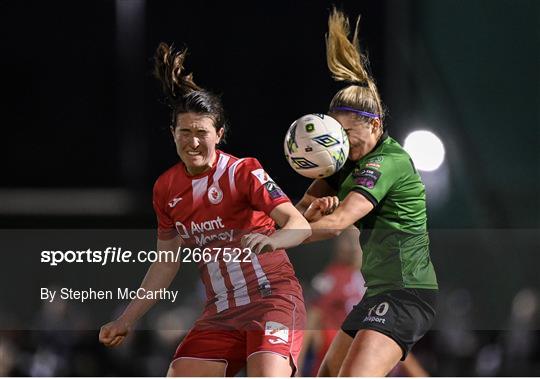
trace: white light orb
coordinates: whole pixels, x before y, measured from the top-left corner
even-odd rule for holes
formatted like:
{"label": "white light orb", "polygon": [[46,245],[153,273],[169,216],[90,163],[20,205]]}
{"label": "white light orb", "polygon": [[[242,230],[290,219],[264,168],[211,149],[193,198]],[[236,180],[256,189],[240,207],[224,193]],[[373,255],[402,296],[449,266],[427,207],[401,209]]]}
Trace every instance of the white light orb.
{"label": "white light orb", "polygon": [[417,169],[423,171],[433,171],[439,168],[444,161],[445,151],[442,141],[433,132],[422,130],[411,132],[406,138],[403,147],[410,155]]}

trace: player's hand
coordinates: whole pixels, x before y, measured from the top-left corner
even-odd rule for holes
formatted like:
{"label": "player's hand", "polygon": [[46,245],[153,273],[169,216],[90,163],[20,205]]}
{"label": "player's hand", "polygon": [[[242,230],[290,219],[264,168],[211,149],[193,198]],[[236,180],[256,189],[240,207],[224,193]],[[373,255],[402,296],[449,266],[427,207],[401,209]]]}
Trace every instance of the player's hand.
{"label": "player's hand", "polygon": [[130,330],[128,323],[120,319],[117,319],[102,326],[99,333],[99,341],[108,347],[115,347],[121,344],[124,340]]}
{"label": "player's hand", "polygon": [[252,252],[256,254],[267,252],[270,252],[276,250],[276,248],[273,244],[272,239],[268,236],[258,233],[252,233],[246,235],[242,237],[241,242],[243,248],[248,248]]}
{"label": "player's hand", "polygon": [[314,222],[326,215],[333,213],[339,204],[339,199],[335,196],[328,196],[326,197],[318,198],[313,201],[308,208],[304,213],[306,220],[310,222]]}

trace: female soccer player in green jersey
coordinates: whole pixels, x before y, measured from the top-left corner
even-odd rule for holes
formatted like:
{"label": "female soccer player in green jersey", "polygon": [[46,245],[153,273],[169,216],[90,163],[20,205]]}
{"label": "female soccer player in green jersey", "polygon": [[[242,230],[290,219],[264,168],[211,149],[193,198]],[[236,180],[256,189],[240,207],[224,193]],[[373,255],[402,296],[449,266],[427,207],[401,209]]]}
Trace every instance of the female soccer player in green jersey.
{"label": "female soccer player in green jersey", "polygon": [[327,353],[318,376],[385,376],[400,359],[404,360],[411,348],[429,329],[435,316],[435,298],[438,287],[435,272],[429,256],[429,241],[426,224],[425,188],[411,159],[401,146],[385,132],[383,125],[384,111],[376,85],[366,68],[368,61],[359,48],[357,21],[352,41],[348,39],[349,25],[347,17],[334,9],[329,18],[329,32],[326,40],[327,62],[334,79],[347,85],[335,94],[331,102],[329,113],[341,123],[347,133],[350,143],[349,160],[341,170],[329,178],[315,180],[297,206],[308,220],[313,230],[311,241],[334,237],[353,224],[361,230],[361,242],[364,253],[362,271],[368,288],[365,297],[348,315]]}

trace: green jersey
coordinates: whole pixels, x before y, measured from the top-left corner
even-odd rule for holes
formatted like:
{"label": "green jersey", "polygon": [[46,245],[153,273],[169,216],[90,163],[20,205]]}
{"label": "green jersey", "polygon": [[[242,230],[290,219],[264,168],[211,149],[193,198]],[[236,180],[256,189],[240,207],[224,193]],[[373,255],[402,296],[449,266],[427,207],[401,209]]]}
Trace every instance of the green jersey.
{"label": "green jersey", "polygon": [[341,170],[325,180],[339,193],[337,195],[341,202],[352,190],[361,194],[374,204],[374,209],[355,224],[360,230],[363,253],[362,273],[368,288],[366,296],[370,296],[391,290],[403,288],[415,288],[434,289],[438,288],[435,272],[429,255],[429,239],[427,231],[427,223],[425,189],[409,155],[397,142],[385,133],[371,152],[356,162],[348,161]]}

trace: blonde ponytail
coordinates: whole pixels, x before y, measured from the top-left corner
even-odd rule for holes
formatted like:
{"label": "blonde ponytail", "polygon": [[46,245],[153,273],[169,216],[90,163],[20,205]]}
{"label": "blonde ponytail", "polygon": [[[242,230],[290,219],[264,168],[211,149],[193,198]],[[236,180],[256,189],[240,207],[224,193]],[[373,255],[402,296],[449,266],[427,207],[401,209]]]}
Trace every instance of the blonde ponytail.
{"label": "blonde ponytail", "polygon": [[376,115],[382,120],[384,113],[378,90],[374,80],[368,72],[369,60],[360,50],[358,34],[360,17],[357,19],[352,41],[349,39],[350,31],[349,20],[344,13],[333,8],[328,20],[328,32],[326,39],[327,65],[335,81],[344,82],[349,85],[338,92],[331,101],[330,108],[348,107]]}

